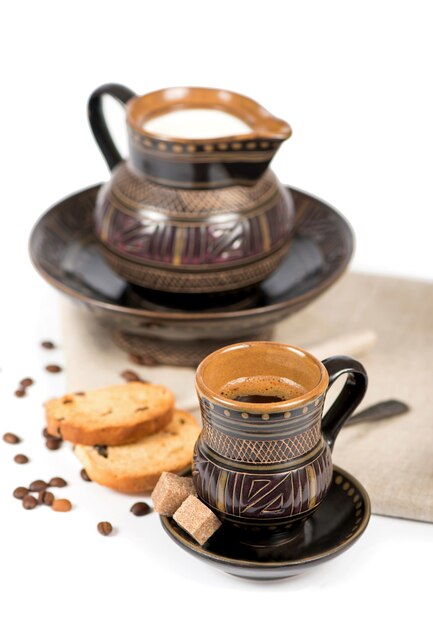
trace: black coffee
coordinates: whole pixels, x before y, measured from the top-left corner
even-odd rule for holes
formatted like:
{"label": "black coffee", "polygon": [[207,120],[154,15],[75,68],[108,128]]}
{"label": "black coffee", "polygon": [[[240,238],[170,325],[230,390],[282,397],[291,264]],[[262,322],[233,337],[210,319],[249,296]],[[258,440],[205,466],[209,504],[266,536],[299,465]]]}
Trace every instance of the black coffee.
{"label": "black coffee", "polygon": [[228,382],[220,389],[220,393],[227,398],[238,402],[253,403],[261,404],[287,401],[306,393],[306,389],[301,385],[290,379],[276,376],[253,376],[236,379]]}
{"label": "black coffee", "polygon": [[285,398],[278,396],[270,396],[254,394],[249,395],[241,396],[236,396],[232,399],[238,402],[257,403],[282,402]]}

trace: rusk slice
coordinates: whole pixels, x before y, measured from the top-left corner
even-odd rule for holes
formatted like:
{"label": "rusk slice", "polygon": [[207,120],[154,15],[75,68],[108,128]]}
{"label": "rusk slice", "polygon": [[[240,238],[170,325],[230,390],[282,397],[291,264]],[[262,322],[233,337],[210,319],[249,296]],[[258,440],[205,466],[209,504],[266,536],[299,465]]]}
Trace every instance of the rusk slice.
{"label": "rusk slice", "polygon": [[74,443],[86,445],[121,445],[139,440],[143,437],[157,432],[170,422],[174,408],[174,396],[165,386],[138,382],[129,383],[97,389],[83,393],[69,394],[57,399],[49,400],[45,406],[47,429],[49,433]]}
{"label": "rusk slice", "polygon": [[109,447],[93,447],[78,445],[74,448],[75,453],[83,465],[87,473],[92,480],[100,484],[125,493],[138,493],[152,491],[163,472],[177,473],[188,467],[192,460],[194,445],[201,429],[192,415],[183,411],[175,410],[173,420],[159,432],[128,445]]}

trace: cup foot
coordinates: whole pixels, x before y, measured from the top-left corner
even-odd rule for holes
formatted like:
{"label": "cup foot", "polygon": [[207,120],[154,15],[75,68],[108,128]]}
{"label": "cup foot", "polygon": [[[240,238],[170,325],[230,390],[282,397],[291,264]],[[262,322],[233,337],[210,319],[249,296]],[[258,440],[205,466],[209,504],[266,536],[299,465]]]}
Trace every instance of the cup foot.
{"label": "cup foot", "polygon": [[274,530],[272,526],[268,527],[265,526],[260,528],[243,526],[235,526],[229,522],[225,522],[218,534],[218,540],[227,542],[233,545],[237,545],[236,550],[241,554],[243,559],[248,560],[252,559],[264,562],[278,560],[280,552],[286,553],[291,550],[298,550],[300,546],[308,542],[308,539],[311,534],[311,529],[308,519],[303,518],[290,524],[285,527]]}

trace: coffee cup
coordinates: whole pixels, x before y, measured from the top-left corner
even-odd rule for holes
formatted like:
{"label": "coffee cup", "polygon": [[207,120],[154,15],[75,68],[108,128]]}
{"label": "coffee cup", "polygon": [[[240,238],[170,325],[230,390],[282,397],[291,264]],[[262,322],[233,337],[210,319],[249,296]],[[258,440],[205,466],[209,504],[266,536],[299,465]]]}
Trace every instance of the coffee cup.
{"label": "coffee cup", "polygon": [[[231,345],[209,354],[199,365],[196,375],[196,388],[199,398],[203,424],[202,432],[195,446],[193,465],[193,478],[198,497],[222,519],[234,524],[259,529],[263,527],[280,530],[309,517],[325,498],[332,480],[332,448],[340,429],[362,400],[367,386],[367,375],[361,363],[347,356],[334,356],[321,361],[301,348],[274,342],[250,342]],[[330,386],[342,375],[347,375],[347,380],[334,403],[323,416],[325,397]]]}

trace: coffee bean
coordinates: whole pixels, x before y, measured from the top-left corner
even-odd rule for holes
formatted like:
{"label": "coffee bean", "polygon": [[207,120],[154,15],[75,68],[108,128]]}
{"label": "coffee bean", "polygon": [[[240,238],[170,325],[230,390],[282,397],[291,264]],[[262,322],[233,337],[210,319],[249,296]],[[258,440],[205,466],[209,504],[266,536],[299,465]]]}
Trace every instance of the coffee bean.
{"label": "coffee bean", "polygon": [[22,379],[19,384],[20,387],[22,388],[26,388],[32,386],[34,383],[33,379],[29,377]]}
{"label": "coffee bean", "polygon": [[45,367],[45,368],[47,372],[52,373],[58,373],[62,371],[62,369],[59,365],[51,364],[50,364]]}
{"label": "coffee bean", "polygon": [[29,491],[34,492],[38,492],[47,488],[49,486],[48,485],[45,481],[41,480],[36,480],[31,483],[29,487]]}
{"label": "coffee bean", "polygon": [[113,530],[113,528],[110,522],[105,521],[103,522],[99,522],[97,525],[97,529],[99,533],[105,536],[107,536],[111,534]]}
{"label": "coffee bean", "polygon": [[132,382],[141,381],[140,376],[136,373],[130,370],[125,370],[120,374],[122,378],[128,382]]}
{"label": "coffee bean", "polygon": [[83,480],[87,482],[92,482],[91,478],[89,476],[84,468],[80,471],[80,475]]}
{"label": "coffee bean", "polygon": [[23,454],[19,454],[14,457],[14,461],[18,464],[25,464],[29,462],[29,458],[25,455]]}
{"label": "coffee bean", "polygon": [[52,487],[57,487],[61,488],[67,486],[67,483],[63,478],[59,477],[53,477],[49,482],[49,486]]}
{"label": "coffee bean", "polygon": [[45,492],[45,494],[43,500],[45,505],[50,506],[53,504],[55,499],[53,494],[50,492]]}
{"label": "coffee bean", "polygon": [[54,496],[51,492],[47,491],[43,490],[45,491],[40,491],[38,497],[38,502],[39,504],[43,504],[51,507],[54,501]]}
{"label": "coffee bean", "polygon": [[54,501],[52,504],[52,509],[57,512],[68,512],[71,510],[72,506],[71,502],[69,500],[65,499],[54,499]]}
{"label": "coffee bean", "polygon": [[79,396],[84,396],[86,395],[85,392],[81,391],[76,391],[78,392],[74,392],[74,395]]}
{"label": "coffee bean", "polygon": [[41,347],[48,350],[55,349],[55,347],[56,347],[54,343],[50,341],[42,341],[41,343]]}
{"label": "coffee bean", "polygon": [[26,392],[25,389],[21,388],[18,388],[14,393],[15,396],[19,398],[26,396]]}
{"label": "coffee bean", "polygon": [[22,504],[25,509],[29,510],[34,508],[38,505],[36,498],[33,496],[28,494],[23,497]]}
{"label": "coffee bean", "polygon": [[27,488],[23,487],[17,487],[13,492],[13,496],[18,499],[22,499],[21,500],[29,493],[29,490]]}
{"label": "coffee bean", "polygon": [[21,442],[21,439],[16,435],[12,433],[5,433],[3,436],[3,441],[9,444],[17,444]]}
{"label": "coffee bean", "polygon": [[45,445],[48,449],[52,451],[57,450],[61,447],[63,440],[60,438],[54,437],[50,437],[46,439]]}
{"label": "coffee bean", "polygon": [[[62,441],[62,438],[51,434],[49,433],[47,428],[44,428],[42,432],[43,437],[46,439],[57,439],[61,441]],[[65,419],[63,418],[58,418],[61,419]]]}
{"label": "coffee bean", "polygon": [[152,509],[147,503],[143,502],[136,502],[130,509],[130,511],[133,515],[138,516],[143,516],[147,515],[152,512]]}

